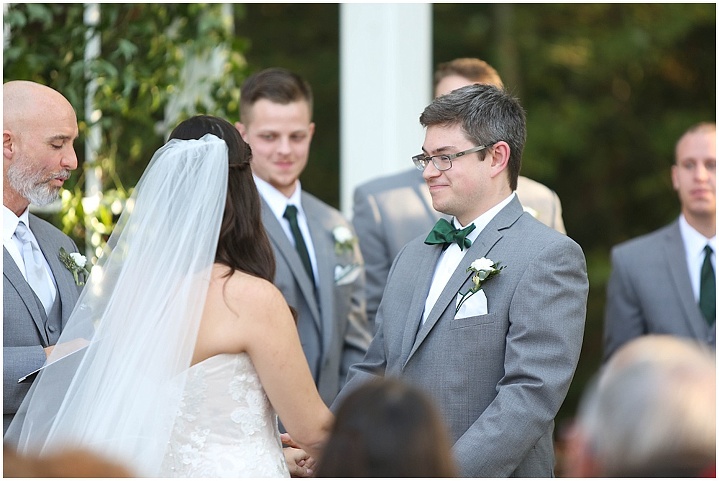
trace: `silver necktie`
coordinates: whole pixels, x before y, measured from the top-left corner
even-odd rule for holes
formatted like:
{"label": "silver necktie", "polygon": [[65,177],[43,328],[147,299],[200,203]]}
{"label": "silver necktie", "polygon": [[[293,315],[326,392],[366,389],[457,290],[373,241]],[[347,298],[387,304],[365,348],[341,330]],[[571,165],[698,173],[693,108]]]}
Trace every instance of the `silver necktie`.
{"label": "silver necktie", "polygon": [[44,257],[38,246],[31,236],[27,227],[23,222],[19,222],[15,234],[22,243],[22,256],[24,261],[27,281],[44,306],[47,314],[53,306],[53,294],[50,290],[50,286],[53,284],[45,267]]}

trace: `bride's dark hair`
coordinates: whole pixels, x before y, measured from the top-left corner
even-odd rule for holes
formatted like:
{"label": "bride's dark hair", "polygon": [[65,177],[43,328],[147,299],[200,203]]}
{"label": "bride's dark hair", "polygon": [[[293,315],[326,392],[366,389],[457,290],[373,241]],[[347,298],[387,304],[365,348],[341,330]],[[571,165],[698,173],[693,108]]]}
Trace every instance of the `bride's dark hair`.
{"label": "bride's dark hair", "polygon": [[253,179],[250,164],[252,155],[249,145],[244,141],[235,127],[227,121],[217,117],[205,115],[198,115],[183,121],[170,133],[170,139],[180,139],[184,140],[199,139],[207,134],[212,134],[224,140],[228,147],[229,170],[226,203],[218,243],[215,262],[228,266],[230,270],[228,277],[236,270],[251,274],[273,282],[275,271],[275,260],[271,245],[261,220],[261,201]]}

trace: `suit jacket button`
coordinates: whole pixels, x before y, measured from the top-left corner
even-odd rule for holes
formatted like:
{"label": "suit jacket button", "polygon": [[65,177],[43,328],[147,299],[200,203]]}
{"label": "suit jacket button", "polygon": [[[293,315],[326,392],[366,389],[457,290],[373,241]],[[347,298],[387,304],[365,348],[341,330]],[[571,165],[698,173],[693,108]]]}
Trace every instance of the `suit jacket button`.
{"label": "suit jacket button", "polygon": [[56,332],[57,331],[57,327],[53,325],[49,325],[51,326],[48,326],[48,330],[52,333]]}

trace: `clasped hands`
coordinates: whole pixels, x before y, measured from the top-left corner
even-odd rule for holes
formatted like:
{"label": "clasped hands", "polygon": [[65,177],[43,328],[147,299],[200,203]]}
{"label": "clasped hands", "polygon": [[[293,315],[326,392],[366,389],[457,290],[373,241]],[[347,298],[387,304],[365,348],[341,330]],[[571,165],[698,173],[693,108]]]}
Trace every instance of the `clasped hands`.
{"label": "clasped hands", "polygon": [[288,433],[281,433],[281,439],[283,446],[283,452],[291,477],[305,478],[314,476],[314,469],[317,461],[307,453],[294,442]]}

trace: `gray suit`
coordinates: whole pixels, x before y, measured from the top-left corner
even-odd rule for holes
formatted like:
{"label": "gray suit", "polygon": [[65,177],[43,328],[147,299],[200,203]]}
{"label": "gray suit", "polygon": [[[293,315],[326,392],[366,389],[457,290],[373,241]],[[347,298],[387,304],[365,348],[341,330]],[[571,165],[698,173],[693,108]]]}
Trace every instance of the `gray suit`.
{"label": "gray suit", "polygon": [[[262,217],[264,226],[271,240],[277,263],[275,282],[287,301],[298,313],[298,328],[303,348],[321,397],[329,406],[344,383],[350,366],[363,358],[371,339],[371,335],[365,312],[363,262],[359,248],[356,244],[352,250],[336,253],[332,230],[339,225],[352,229],[350,224],[338,211],[306,192],[302,192],[301,200],[316,253],[318,280],[317,292],[301,262],[300,257],[266,202],[262,199]],[[337,266],[341,267],[354,266],[354,274],[335,280]]]}
{"label": "gray suit", "polygon": [[50,266],[57,285],[57,295],[53,309],[47,316],[32,289],[23,276],[9,252],[4,248],[3,271],[4,278],[3,293],[3,386],[4,410],[3,423],[5,432],[30,387],[30,382],[18,384],[18,379],[43,365],[46,359],[43,348],[55,344],[74,307],[82,288],[76,285],[72,274],[57,257],[61,246],[68,252],[78,252],[77,247],[71,239],[49,223],[31,214],[29,218],[29,226]]}
{"label": "gray suit", "polygon": [[[432,200],[420,171],[415,168],[396,174],[375,179],[360,185],[354,190],[353,213],[352,222],[357,233],[366,267],[366,288],[368,320],[373,324],[392,262],[403,246],[416,237],[428,233],[434,224],[443,215],[432,208]],[[565,233],[560,201],[556,193],[544,185],[530,179],[520,176],[518,180],[517,195],[525,208],[542,222],[560,232]]]}
{"label": "gray suit", "polygon": [[[434,398],[449,428],[461,474],[472,477],[536,477],[553,475],[553,420],[565,398],[577,364],[583,339],[588,283],[585,260],[581,248],[569,238],[542,224],[524,211],[518,199],[512,199],[481,232],[449,280],[423,326],[421,322],[425,301],[442,247],[423,244],[425,233],[405,246],[394,261],[377,315],[377,331],[364,360],[351,368],[347,385],[335,402],[337,406],[349,391],[377,375],[398,377],[423,389]],[[471,262],[484,256],[506,267],[483,285],[489,313],[455,320],[455,301],[459,291],[465,292],[471,283],[471,274],[465,271]]]}
{"label": "gray suit", "polygon": [[625,242],[614,247],[611,252],[612,271],[607,285],[604,332],[604,360],[608,359],[620,346],[636,337],[647,334],[670,334],[698,340],[711,346],[716,347],[716,327],[708,325],[701,312],[693,293],[686,260],[685,251],[678,220],[656,231]]}

